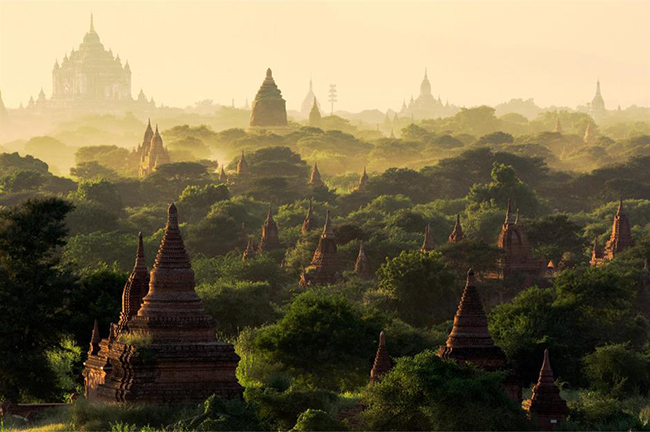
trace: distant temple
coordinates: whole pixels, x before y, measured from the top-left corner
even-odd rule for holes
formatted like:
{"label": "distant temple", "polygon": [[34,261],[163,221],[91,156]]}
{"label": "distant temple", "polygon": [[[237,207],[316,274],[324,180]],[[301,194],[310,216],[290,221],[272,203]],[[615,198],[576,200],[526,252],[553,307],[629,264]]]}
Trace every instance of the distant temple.
{"label": "distant temple", "polygon": [[453,115],[458,111],[456,107],[450,107],[449,104],[443,104],[440,98],[436,99],[432,94],[431,85],[428,78],[427,70],[425,69],[424,77],[421,83],[419,95],[415,100],[412,95],[408,106],[405,101],[399,113],[400,117],[409,117],[417,120],[421,119],[441,117]]}
{"label": "distant temple", "polygon": [[356,190],[360,191],[365,189],[366,185],[368,181],[369,177],[366,171],[366,167],[364,166],[363,172],[360,177],[359,180]]}
{"label": "distant temple", "polygon": [[245,158],[244,152],[242,149],[241,155],[236,167],[236,174],[242,176],[240,175],[245,175],[249,173],[249,167],[247,162]]}
{"label": "distant temple", "polygon": [[312,201],[310,198],[308,209],[305,218],[301,227],[301,233],[306,234],[313,229],[316,228],[316,222],[315,218],[313,214],[313,206]]}
{"label": "distant temple", "polygon": [[601,120],[606,114],[605,102],[601,94],[600,82],[598,79],[596,87],[596,93],[591,102],[589,108],[589,112],[592,117],[596,120]]}
{"label": "distant temple", "polygon": [[256,254],[255,249],[254,239],[251,237],[249,237],[247,243],[246,250],[245,248],[242,258],[243,262],[244,261],[255,258]]}
{"label": "distant temple", "polygon": [[302,102],[300,112],[305,116],[309,116],[311,121],[311,117],[310,113],[313,112],[314,108],[318,111],[320,117],[320,105],[317,100],[313,91],[312,81],[310,78],[308,91]]}
{"label": "distant temple", "polygon": [[309,113],[309,123],[308,121],[309,126],[314,127],[320,127],[322,118],[318,105],[316,98],[314,98],[314,101],[313,106]]}
{"label": "distant temple", "polygon": [[464,234],[462,228],[460,220],[460,215],[458,215],[457,214],[455,223],[452,232],[449,236],[448,241],[450,243],[455,243],[459,242],[464,239]]}
{"label": "distant temple", "polygon": [[167,164],[171,162],[169,154],[166,148],[164,147],[162,138],[159,132],[157,124],[154,132],[149,121],[144,135],[143,142],[137,147],[135,151],[139,158],[139,164],[138,175],[142,178],[154,172],[160,165]]}
{"label": "distant temple", "polygon": [[216,341],[216,330],[212,318],[206,314],[195,290],[194,274],[180,234],[176,207],[172,203],[168,210],[167,224],[150,277],[148,293],[139,302],[146,271],[140,241],[134,269],[123,292],[123,306],[119,325],[111,324],[107,338],[101,338],[96,323],[93,331],[88,359],[84,364],[85,394],[89,401],[155,403],[201,402],[213,394],[226,398],[240,398],[244,388],[238,383],[235,373],[239,359],[232,344]]}
{"label": "distant temple", "polygon": [[423,253],[425,253],[433,251],[435,247],[430,231],[430,224],[427,224],[425,228],[423,243],[420,250]]}
{"label": "distant temple", "polygon": [[392,366],[390,357],[386,348],[385,334],[382,330],[379,337],[379,344],[374,361],[372,369],[370,373],[370,384],[377,382],[385,373],[389,372]]}
{"label": "distant temple", "polygon": [[301,274],[300,283],[301,287],[330,284],[336,283],[340,277],[337,255],[337,246],[334,232],[332,227],[329,210],[326,215],[323,231],[320,237],[318,245],[315,251],[309,267]]}
{"label": "distant temple", "polygon": [[365,253],[363,241],[361,241],[357,258],[355,262],[354,270],[357,275],[362,278],[367,279],[372,278],[372,273],[367,257]]}
{"label": "distant temple", "polygon": [[324,186],[317,164],[315,162],[310,176],[310,181],[309,179],[308,185],[314,187],[319,187]]}
{"label": "distant temple", "polygon": [[604,249],[600,248],[596,238],[592,251],[592,255],[590,263],[593,266],[604,264],[605,262],[614,258],[617,254],[630,247],[634,246],[634,241],[631,232],[631,225],[627,213],[624,208],[622,199],[621,199],[616,213],[613,220],[612,231],[610,238],[605,245]]}
{"label": "distant temple", "polygon": [[544,357],[538,380],[536,384],[533,388],[531,398],[524,402],[524,409],[535,416],[541,430],[549,431],[558,428],[565,419],[569,412],[567,404],[560,396],[560,390],[555,383],[554,378],[549,359],[548,350],[544,350]]}
{"label": "distant temple", "polygon": [[266,76],[253,102],[249,126],[249,130],[283,130],[287,129],[288,125],[286,109],[286,103],[273,78],[271,68],[266,71]]}
{"label": "distant temple", "polygon": [[[471,268],[468,272],[466,282],[453,323],[452,329],[444,346],[440,347],[438,354],[441,358],[451,360],[461,364],[470,363],[488,371],[504,370],[506,366],[506,357],[502,349],[495,345],[488,328],[487,318],[476,285],[474,272]],[[504,384],[511,398],[521,400],[521,387],[511,375],[505,380]]]}
{"label": "distant temple", "polygon": [[259,252],[266,252],[278,249],[282,247],[279,240],[279,230],[276,223],[273,218],[271,207],[269,206],[267,217],[263,226],[262,225],[262,230],[260,243],[258,248]]}

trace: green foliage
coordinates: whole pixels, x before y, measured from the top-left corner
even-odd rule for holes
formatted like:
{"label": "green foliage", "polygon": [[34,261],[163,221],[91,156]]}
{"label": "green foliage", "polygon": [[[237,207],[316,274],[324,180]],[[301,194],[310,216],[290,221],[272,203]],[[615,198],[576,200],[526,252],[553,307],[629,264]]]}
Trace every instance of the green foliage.
{"label": "green foliage", "polygon": [[120,213],[124,206],[120,196],[114,184],[106,179],[99,179],[95,180],[83,181],[79,183],[76,195],[77,199],[88,201],[96,204],[106,211],[112,213]]}
{"label": "green foliage", "polygon": [[70,169],[70,174],[80,180],[106,179],[111,180],[116,179],[118,176],[117,172],[100,164],[96,161],[90,161],[86,162],[77,163],[77,166]]}
{"label": "green foliage", "polygon": [[71,204],[60,199],[50,198],[43,200],[30,200],[18,207],[0,210],[0,349],[5,355],[0,356],[0,398],[15,401],[41,400],[55,397],[57,387],[55,377],[47,358],[46,351],[59,345],[59,332],[65,320],[65,294],[74,280],[69,274],[59,268],[59,257],[54,251],[65,244],[65,218],[72,208]]}
{"label": "green foliage", "polygon": [[314,409],[308,409],[299,416],[295,425],[290,432],[326,431],[343,431],[347,430],[343,423],[334,418],[332,415],[322,410]]}
{"label": "green foliage", "polygon": [[188,220],[197,220],[206,215],[212,205],[219,201],[230,199],[230,194],[227,186],[223,184],[208,184],[202,187],[194,185],[186,187],[178,198],[178,207],[183,213]]}
{"label": "green foliage", "polygon": [[604,394],[619,398],[636,394],[647,395],[650,388],[650,357],[646,354],[633,351],[625,344],[616,344],[597,347],[596,351],[584,357],[585,373],[592,387]]}
{"label": "green foliage", "polygon": [[225,400],[213,395],[204,402],[204,412],[192,418],[181,421],[174,425],[174,430],[222,431],[256,431],[267,430],[262,425],[258,418],[257,407],[253,404],[248,403],[239,399]]}
{"label": "green foliage", "polygon": [[363,395],[363,404],[366,408],[362,415],[364,430],[524,430],[533,429],[531,424],[527,421],[522,410],[511,400],[505,394],[502,387],[502,375],[498,373],[488,373],[480,371],[471,366],[462,366],[452,362],[442,360],[432,350],[427,350],[411,358],[406,357],[398,360],[396,366],[377,383],[365,388]]}
{"label": "green foliage", "polygon": [[568,215],[564,214],[556,214],[539,219],[526,220],[525,225],[525,230],[528,240],[536,255],[545,257],[552,260],[557,264],[565,253],[569,253],[579,257],[583,256],[587,245],[587,241],[582,235],[582,227],[569,219]]}
{"label": "green foliage", "polygon": [[398,256],[389,260],[381,266],[377,274],[379,279],[379,289],[385,293],[392,301],[401,319],[410,324],[417,326],[428,326],[451,318],[457,305],[459,292],[453,273],[447,269],[440,254],[436,252],[424,253],[417,251],[404,251]]}
{"label": "green foliage", "polygon": [[312,290],[297,296],[289,306],[286,315],[279,321],[263,330],[255,342],[257,349],[266,354],[271,361],[281,363],[291,375],[301,382],[322,388],[333,389],[353,388],[364,381],[369,369],[368,360],[376,349],[376,340],[382,326],[381,321],[377,315],[363,310],[340,296],[332,296],[325,293]]}
{"label": "green foliage", "polygon": [[66,396],[75,393],[80,393],[81,388],[78,383],[77,376],[77,369],[82,350],[71,337],[64,336],[59,343],[59,346],[52,348],[46,352],[49,365],[56,378],[56,387],[60,393],[56,398],[60,400],[65,400]]}

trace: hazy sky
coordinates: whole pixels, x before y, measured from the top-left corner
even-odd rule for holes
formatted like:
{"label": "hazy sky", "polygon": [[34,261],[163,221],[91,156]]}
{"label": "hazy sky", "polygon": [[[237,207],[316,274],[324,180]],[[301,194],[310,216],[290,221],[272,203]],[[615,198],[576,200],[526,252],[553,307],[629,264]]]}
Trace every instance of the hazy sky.
{"label": "hazy sky", "polygon": [[12,108],[38,94],[41,87],[50,95],[52,65],[80,44],[88,29],[90,12],[94,13],[96,29],[103,44],[131,64],[133,97],[143,88],[146,94],[167,105],[185,106],[206,98],[228,105],[233,97],[237,106],[253,98],[264,77],[266,68],[270,66],[290,109],[298,109],[312,76],[316,95],[323,101],[330,83],[336,83],[339,91],[337,108],[354,111],[371,108],[398,109],[404,99],[417,94],[424,68],[428,67],[433,93],[458,105],[496,104],[514,98],[533,98],[540,106],[561,105],[574,107],[591,100],[599,77],[607,106],[650,105],[650,1],[425,1],[417,2],[391,1],[261,1],[213,2],[165,1],[41,2],[0,0],[0,87],[5,104]]}

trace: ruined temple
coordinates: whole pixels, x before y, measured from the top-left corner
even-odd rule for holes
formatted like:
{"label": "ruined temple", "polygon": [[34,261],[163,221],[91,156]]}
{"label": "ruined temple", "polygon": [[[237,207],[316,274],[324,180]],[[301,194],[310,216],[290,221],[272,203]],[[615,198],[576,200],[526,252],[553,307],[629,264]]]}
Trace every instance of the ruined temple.
{"label": "ruined temple", "polygon": [[316,222],[315,218],[313,214],[313,207],[312,200],[310,199],[308,208],[307,213],[302,225],[301,230],[301,234],[305,234],[312,230],[312,229],[316,228]]}
{"label": "ruined temple", "polygon": [[258,249],[259,252],[266,252],[278,249],[282,247],[279,240],[279,231],[276,223],[273,218],[271,207],[269,205],[269,208],[265,222],[262,228],[261,238],[260,243]]}
{"label": "ruined temple", "polygon": [[379,344],[374,361],[372,369],[370,373],[370,384],[377,382],[381,377],[385,373],[389,372],[392,366],[390,357],[386,348],[385,334],[382,330],[379,337]]}
{"label": "ruined temple", "polygon": [[249,173],[249,167],[247,162],[245,158],[244,152],[242,149],[240,158],[237,164],[236,170],[236,174],[240,176],[245,175]]}
{"label": "ruined temple", "polygon": [[499,264],[501,277],[505,278],[513,274],[521,276],[525,278],[525,285],[532,283],[532,279],[539,276],[546,271],[547,266],[545,261],[533,258],[530,246],[525,235],[522,224],[519,217],[519,210],[517,209],[516,217],[513,221],[512,214],[511,203],[508,199],[506,214],[498,240],[497,246],[504,251],[504,255]]}
{"label": "ruined temple", "polygon": [[301,275],[300,284],[301,287],[316,285],[332,284],[337,282],[340,277],[337,255],[337,248],[335,236],[331,222],[329,209],[326,214],[323,231],[320,237],[319,242],[310,264]]}
{"label": "ruined temple", "polygon": [[423,253],[425,253],[433,251],[435,246],[434,245],[433,239],[430,232],[430,226],[428,223],[425,228],[424,238],[422,246],[420,250]]}
{"label": "ruined temple", "polygon": [[364,166],[363,172],[359,179],[359,181],[356,190],[360,191],[364,189],[369,178],[366,171],[366,167]]}
{"label": "ruined temple", "polygon": [[613,258],[619,253],[630,247],[634,247],[634,241],[631,234],[631,225],[627,213],[624,208],[622,199],[621,197],[612,225],[612,232],[609,239],[602,250],[597,250],[597,239],[592,253],[591,265],[600,265]]}
{"label": "ruined temple", "polygon": [[159,132],[157,124],[154,132],[149,121],[144,135],[143,142],[137,147],[136,152],[139,157],[139,166],[138,173],[141,178],[153,173],[160,165],[167,164],[171,162],[169,154],[166,148],[164,147],[162,138]]}
{"label": "ruined temple", "polygon": [[464,238],[464,234],[462,228],[459,214],[458,216],[457,214],[455,223],[452,231],[450,235],[449,234],[448,242],[451,243],[455,243],[459,242]]}
{"label": "ruined temple", "polygon": [[312,169],[309,182],[308,183],[309,186],[314,187],[320,187],[324,185],[318,168],[317,163],[314,163],[313,169]]}
{"label": "ruined temple", "polygon": [[271,68],[266,71],[266,76],[253,102],[249,126],[249,130],[278,130],[287,129],[288,123],[286,109],[286,103],[282,95],[273,78]]}
{"label": "ruined temple", "polygon": [[[243,389],[236,380],[235,372],[239,359],[232,344],[217,342],[216,329],[212,318],[205,313],[201,301],[195,291],[194,274],[180,234],[176,207],[172,203],[168,210],[167,225],[150,276],[149,289],[135,315],[129,315],[134,311],[123,308],[121,316],[128,317],[122,326],[111,324],[108,338],[99,340],[98,327],[94,329],[88,360],[84,363],[85,395],[91,401],[161,403],[199,402],[214,394],[227,398],[242,397]],[[136,267],[129,281],[140,280],[142,269],[141,256],[136,258]],[[126,292],[122,298],[129,298],[125,305],[133,305],[137,302]],[[126,283],[125,289],[132,293],[133,284]]]}
{"label": "ruined temple", "polygon": [[[438,354],[441,358],[451,360],[461,364],[470,363],[488,371],[504,370],[506,366],[506,358],[504,353],[499,347],[495,345],[488,328],[487,318],[476,285],[474,272],[471,268],[468,272],[466,282],[453,323],[452,329],[444,346],[440,347]],[[521,399],[521,388],[513,377],[509,376],[504,383],[508,394],[514,399]]]}
{"label": "ruined temple", "polygon": [[549,359],[548,350],[544,350],[544,358],[537,383],[533,388],[531,398],[524,402],[524,409],[534,416],[538,423],[541,430],[552,430],[560,426],[565,419],[569,412],[567,404],[560,396],[560,390],[554,382],[554,378]]}
{"label": "ruined temple", "polygon": [[249,236],[246,248],[243,253],[242,260],[244,261],[255,258],[256,254],[254,242],[254,238],[250,237]]}
{"label": "ruined temple", "polygon": [[367,257],[365,253],[363,241],[361,241],[357,258],[355,262],[354,270],[356,274],[365,279],[369,279],[372,277],[372,273],[370,267]]}

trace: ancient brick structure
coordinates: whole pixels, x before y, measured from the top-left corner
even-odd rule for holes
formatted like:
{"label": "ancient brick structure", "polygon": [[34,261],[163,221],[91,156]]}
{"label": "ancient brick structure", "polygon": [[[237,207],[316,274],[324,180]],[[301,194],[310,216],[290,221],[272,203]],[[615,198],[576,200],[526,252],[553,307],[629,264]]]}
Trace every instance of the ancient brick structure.
{"label": "ancient brick structure", "polygon": [[[488,371],[502,370],[506,369],[506,357],[502,350],[495,345],[488,328],[487,318],[476,285],[474,271],[469,269],[466,282],[453,323],[453,326],[445,345],[440,348],[438,355],[444,359],[448,359],[462,364],[470,363]],[[506,390],[511,398],[521,400],[521,387],[511,374],[505,381]]]}
{"label": "ancient brick structure", "polygon": [[242,150],[240,158],[237,164],[236,173],[239,176],[248,174],[249,172],[249,167],[244,155],[244,151]]}
{"label": "ancient brick structure", "polygon": [[316,162],[314,164],[310,177],[310,181],[309,179],[308,185],[312,187],[320,187],[324,185]]}
{"label": "ancient brick structure", "polygon": [[[166,229],[150,277],[149,290],[136,314],[132,315],[122,327],[111,325],[108,338],[99,340],[98,329],[95,329],[84,371],[86,397],[90,400],[117,402],[170,403],[181,402],[199,402],[214,394],[227,398],[241,397],[243,389],[237,382],[235,372],[239,359],[232,344],[217,342],[214,322],[205,312],[194,288],[194,275],[180,234],[176,207],[172,204],[169,208]],[[130,312],[122,310],[122,316],[128,316]]]}
{"label": "ancient brick structure", "polygon": [[370,373],[370,384],[377,382],[381,377],[385,373],[389,372],[392,366],[390,357],[386,348],[385,334],[382,330],[379,337],[379,344],[374,361],[373,367]]}
{"label": "ancient brick structure", "polygon": [[620,199],[619,205],[613,221],[612,232],[603,250],[598,249],[597,240],[595,241],[592,253],[591,265],[600,265],[613,258],[619,253],[630,247],[634,246],[634,241],[631,234],[631,225],[627,213],[624,208],[622,199]]}
{"label": "ancient brick structure", "polygon": [[533,258],[532,253],[523,229],[523,225],[520,221],[519,212],[517,209],[516,218],[512,219],[511,203],[509,199],[506,214],[498,240],[497,246],[505,251],[500,263],[500,267],[501,277],[505,278],[513,274],[517,274],[525,278],[524,285],[530,285],[533,279],[541,276],[546,270],[546,261]]}
{"label": "ancient brick structure", "polygon": [[423,243],[421,249],[420,249],[422,253],[433,251],[435,246],[434,245],[433,239],[430,232],[430,226],[428,223],[425,229],[424,238]]}
{"label": "ancient brick structure", "polygon": [[301,287],[316,285],[334,284],[339,280],[340,276],[337,254],[337,248],[336,241],[330,218],[330,213],[328,209],[326,216],[324,227],[310,265],[301,275],[300,282]]}
{"label": "ancient brick structure", "polygon": [[594,242],[593,244],[590,265],[594,266],[603,264],[605,260],[604,257],[604,252],[602,248],[599,244],[597,238],[594,238]]}
{"label": "ancient brick structure", "polygon": [[569,411],[566,402],[560,397],[560,389],[556,386],[548,355],[548,350],[545,350],[543,363],[540,372],[538,380],[532,391],[532,397],[524,402],[524,407],[537,421],[541,430],[552,430],[559,427],[566,417]]}
{"label": "ancient brick structure", "polygon": [[156,125],[155,133],[152,129],[150,120],[145,131],[145,132],[142,144],[137,147],[136,152],[139,158],[139,177],[144,177],[152,173],[161,165],[166,164],[171,162],[169,154],[166,148],[164,147],[162,138]]}
{"label": "ancient brick structure", "polygon": [[452,243],[456,243],[461,241],[464,237],[464,235],[460,221],[460,217],[458,214],[456,217],[456,221],[453,228],[452,233],[449,235],[448,242]]}
{"label": "ancient brick structure", "polygon": [[136,315],[141,306],[142,301],[149,290],[150,276],[145,261],[142,234],[141,231],[138,235],[138,243],[135,263],[132,271],[123,289],[122,302],[122,309],[117,329],[119,333],[128,329],[128,323],[132,317]]}
{"label": "ancient brick structure", "polygon": [[256,254],[254,242],[254,238],[250,237],[249,236],[246,249],[244,251],[242,258],[244,261],[255,258]]}
{"label": "ancient brick structure", "polygon": [[360,191],[364,189],[369,178],[366,171],[366,167],[364,166],[363,172],[359,179],[359,181],[356,190]]}
{"label": "ancient brick structure", "polygon": [[262,225],[262,230],[260,243],[258,249],[259,252],[266,252],[277,249],[282,248],[279,239],[279,232],[278,227],[276,223],[273,218],[271,207],[269,206],[267,217],[263,226]]}
{"label": "ancient brick structure", "polygon": [[224,165],[222,164],[218,179],[220,183],[226,183],[228,180],[228,178],[224,169]]}
{"label": "ancient brick structure", "polygon": [[310,199],[308,208],[307,213],[302,225],[301,230],[301,234],[305,234],[312,230],[312,229],[316,228],[316,222],[315,218],[313,214],[313,207],[312,200]]}
{"label": "ancient brick structure", "polygon": [[273,78],[271,68],[266,71],[266,76],[253,102],[249,126],[250,130],[261,129],[267,130],[282,129],[286,129],[288,124],[287,120],[286,103]]}
{"label": "ancient brick structure", "polygon": [[309,126],[314,127],[320,127],[321,123],[321,115],[316,98],[314,96],[313,105],[309,113]]}
{"label": "ancient brick structure", "polygon": [[372,278],[372,274],[368,260],[364,250],[364,245],[361,240],[357,258],[355,264],[354,270],[356,274],[365,279],[369,279]]}

